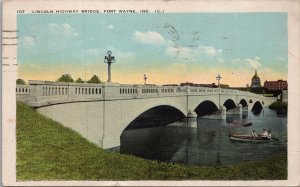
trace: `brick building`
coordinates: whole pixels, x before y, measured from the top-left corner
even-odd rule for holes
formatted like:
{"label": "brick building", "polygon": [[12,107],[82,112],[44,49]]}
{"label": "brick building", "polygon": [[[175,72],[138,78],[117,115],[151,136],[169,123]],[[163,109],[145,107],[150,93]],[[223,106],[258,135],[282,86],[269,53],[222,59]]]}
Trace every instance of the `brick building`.
{"label": "brick building", "polygon": [[279,80],[275,81],[265,81],[264,84],[264,88],[270,90],[286,90],[288,85],[287,82],[287,81],[282,80]]}

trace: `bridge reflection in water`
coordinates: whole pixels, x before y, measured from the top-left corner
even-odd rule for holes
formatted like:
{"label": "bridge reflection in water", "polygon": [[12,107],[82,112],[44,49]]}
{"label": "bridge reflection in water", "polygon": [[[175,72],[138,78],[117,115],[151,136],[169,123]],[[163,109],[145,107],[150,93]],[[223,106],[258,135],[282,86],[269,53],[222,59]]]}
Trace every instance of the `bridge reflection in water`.
{"label": "bridge reflection in water", "polygon": [[[251,112],[244,112],[243,116],[232,114],[228,114],[226,120],[197,118],[186,118],[168,125],[154,128],[134,129],[126,130],[122,133],[121,140],[120,152],[124,154],[130,154],[149,159],[193,165],[217,166],[240,163],[246,161],[252,161],[261,160],[272,155],[283,154],[287,154],[287,117],[278,116],[275,112],[265,108],[260,114],[255,115]],[[250,134],[254,128],[260,133],[263,128],[272,129],[272,135],[280,140],[260,144],[254,143],[242,143],[229,141],[229,133],[243,133]],[[252,121],[253,126],[245,128],[229,128],[227,123],[237,119],[243,122]]]}

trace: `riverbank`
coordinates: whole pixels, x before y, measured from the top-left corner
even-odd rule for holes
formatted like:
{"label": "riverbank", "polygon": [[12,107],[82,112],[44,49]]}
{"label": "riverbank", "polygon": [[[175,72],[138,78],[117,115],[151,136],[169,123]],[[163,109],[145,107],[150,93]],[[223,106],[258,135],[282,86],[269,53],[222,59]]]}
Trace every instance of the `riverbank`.
{"label": "riverbank", "polygon": [[286,155],[282,155],[271,157],[261,161],[253,162],[247,162],[240,164],[221,167],[190,167],[178,164],[166,163],[148,160],[132,156],[106,151],[87,141],[77,133],[48,118],[41,115],[31,108],[22,103],[17,103],[17,161],[16,165],[17,173],[17,180],[282,180],[287,179],[287,160]]}
{"label": "riverbank", "polygon": [[287,102],[281,102],[277,101],[273,103],[268,107],[271,109],[277,111],[277,113],[283,114],[287,114],[288,104]]}

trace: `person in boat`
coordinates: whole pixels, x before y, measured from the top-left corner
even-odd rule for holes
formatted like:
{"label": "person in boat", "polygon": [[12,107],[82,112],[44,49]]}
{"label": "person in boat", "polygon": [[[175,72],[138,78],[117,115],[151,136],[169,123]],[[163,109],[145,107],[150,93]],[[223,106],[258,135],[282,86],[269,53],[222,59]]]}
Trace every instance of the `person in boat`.
{"label": "person in boat", "polygon": [[263,129],[263,133],[261,135],[262,138],[267,139],[271,139],[271,135],[270,131],[268,131],[265,129]]}
{"label": "person in boat", "polygon": [[271,131],[269,129],[267,138],[270,139],[272,138],[271,133]]}
{"label": "person in boat", "polygon": [[256,130],[253,130],[251,134],[251,138],[257,138],[258,137],[256,133]]}
{"label": "person in boat", "polygon": [[268,131],[265,129],[263,129],[263,133],[262,131],[261,137],[266,138],[268,137]]}

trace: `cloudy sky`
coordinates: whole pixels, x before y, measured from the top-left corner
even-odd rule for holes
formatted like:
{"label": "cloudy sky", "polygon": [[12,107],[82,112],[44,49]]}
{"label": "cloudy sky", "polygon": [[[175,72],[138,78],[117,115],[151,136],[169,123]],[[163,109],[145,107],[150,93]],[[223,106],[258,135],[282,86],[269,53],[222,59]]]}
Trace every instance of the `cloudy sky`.
{"label": "cloudy sky", "polygon": [[208,13],[170,14],[60,14],[34,14],[18,15],[19,44],[18,49],[18,76],[26,80],[56,80],[61,74],[70,73],[74,79],[80,78],[87,80],[94,74],[98,75],[102,81],[107,81],[107,66],[103,60],[107,51],[111,50],[116,59],[116,63],[112,65],[112,81],[122,83],[143,83],[143,75],[147,74],[149,83],[159,84],[189,82],[200,83],[209,83],[216,82],[215,78],[218,73],[223,77],[221,82],[233,86],[243,86],[249,84],[256,68],[263,82],[267,80],[287,79],[287,13],[225,13]]}

